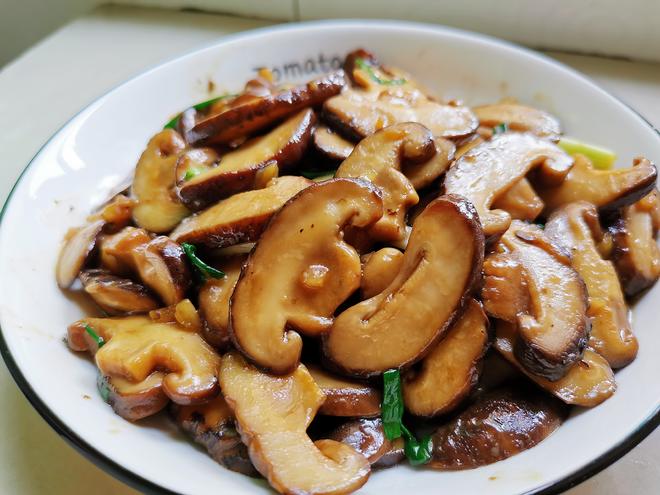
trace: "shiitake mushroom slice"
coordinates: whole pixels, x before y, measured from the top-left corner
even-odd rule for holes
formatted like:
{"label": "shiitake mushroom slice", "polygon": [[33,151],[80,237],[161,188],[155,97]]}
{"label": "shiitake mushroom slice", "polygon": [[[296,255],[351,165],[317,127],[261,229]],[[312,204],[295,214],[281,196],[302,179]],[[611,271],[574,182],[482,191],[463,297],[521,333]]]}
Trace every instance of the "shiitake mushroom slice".
{"label": "shiitake mushroom slice", "polygon": [[319,410],[319,414],[331,416],[368,418],[380,416],[382,395],[379,389],[367,384],[336,375],[316,365],[308,364],[307,369],[326,397],[325,401]]}
{"label": "shiitake mushroom slice", "polygon": [[468,107],[458,104],[445,104],[429,97],[424,90],[407,75],[398,70],[381,66],[373,55],[363,50],[357,50],[347,56],[344,68],[355,85],[345,89],[340,94],[329,99],[323,105],[323,116],[331,127],[353,141],[358,141],[390,125],[406,122],[416,122],[429,128],[434,136],[447,138],[463,136],[471,133],[477,128],[478,122],[475,115]]}
{"label": "shiitake mushroom slice", "polygon": [[504,193],[526,176],[533,168],[541,180],[556,185],[564,179],[573,165],[573,159],[553,143],[531,134],[509,132],[496,135],[491,139],[478,145],[459,158],[445,175],[444,186],[446,192],[465,196],[476,208],[487,240],[492,242],[505,232],[511,223],[511,215],[503,210],[493,209],[494,202]]}
{"label": "shiitake mushroom slice", "polygon": [[201,286],[198,293],[199,313],[203,321],[203,336],[210,344],[219,349],[225,349],[231,345],[231,339],[229,333],[229,312],[230,298],[240,275],[241,269],[247,257],[246,255],[234,255],[220,263],[216,263],[226,275],[221,278],[208,278]]}
{"label": "shiitake mushroom slice", "polygon": [[538,225],[528,224],[515,220],[484,263],[485,282],[481,293],[486,311],[490,316],[508,321],[516,325],[518,329],[515,352],[520,363],[532,373],[550,380],[559,380],[581,356],[589,337],[589,320],[587,316],[587,291],[583,280],[572,266],[569,256],[551,241]]}
{"label": "shiitake mushroom slice", "polygon": [[330,163],[336,163],[338,164],[347,158],[353,150],[355,145],[341,136],[325,125],[318,125],[315,129],[312,136],[312,145],[318,154]]}
{"label": "shiitake mushroom slice", "polygon": [[196,244],[203,244],[209,247],[218,248],[257,241],[271,217],[291,198],[306,187],[310,186],[313,182],[303,177],[293,176],[284,176],[272,179],[265,188],[236,194],[182,221],[170,235],[173,240],[180,243],[186,242]]}
{"label": "shiitake mushroom slice", "polygon": [[481,369],[481,362],[488,348],[489,339],[488,330],[488,320],[480,303],[470,298],[462,315],[452,326],[444,337],[419,364],[419,368],[408,371],[402,378],[402,391],[406,409],[413,415],[429,417],[448,413],[459,405],[470,393],[477,383]]}
{"label": "shiitake mushroom slice", "polygon": [[569,203],[582,200],[590,203],[597,207],[601,212],[609,212],[634,203],[646,195],[655,187],[657,176],[657,170],[654,164],[645,158],[638,157],[633,160],[633,166],[629,168],[606,170],[595,169],[589,159],[582,155],[576,155],[575,164],[564,180],[557,184],[541,184],[537,178],[533,177],[535,189],[545,204],[544,215],[548,215],[557,208]]}
{"label": "shiitake mushroom slice", "polygon": [[[182,155],[177,166],[181,168],[177,173],[179,180],[177,186],[180,200],[193,210],[197,210],[237,193],[264,187],[270,178],[286,172],[302,158],[310,139],[315,119],[312,109],[306,109],[293,116],[266,134],[243,143],[240,147],[218,158],[212,151],[201,152],[194,150]],[[208,165],[213,160],[213,166]]]}
{"label": "shiitake mushroom slice", "polygon": [[56,268],[56,279],[59,287],[63,289],[69,288],[74,282],[87,261],[90,255],[95,249],[99,235],[105,225],[105,221],[101,219],[97,219],[80,228],[72,229],[68,232],[60,252]]}
{"label": "shiitake mushroom slice", "polygon": [[415,220],[400,270],[387,288],[380,293],[345,310],[337,316],[327,334],[323,335],[323,352],[328,364],[349,376],[372,377],[394,368],[406,368],[423,358],[444,335],[459,314],[464,301],[479,279],[483,260],[484,240],[476,212],[470,203],[463,198],[455,196],[443,196],[431,202]]}
{"label": "shiitake mushroom slice", "polygon": [[181,136],[175,131],[171,129],[165,129],[154,136],[148,143],[137,164],[131,190],[132,197],[138,202],[132,210],[133,219],[138,226],[155,233],[166,233],[173,229],[181,220],[191,213],[178,199],[174,193],[175,179],[175,169],[178,158],[186,148],[186,144]]}
{"label": "shiitake mushroom slice", "polygon": [[221,112],[210,115],[197,122],[194,126],[186,135],[186,140],[193,145],[227,144],[239,138],[248,136],[306,108],[319,105],[329,98],[339,93],[345,85],[344,71],[337,71],[302,85],[282,90],[278,92],[261,96],[252,96],[240,104],[234,103]]}
{"label": "shiitake mushroom slice", "polygon": [[363,299],[368,299],[380,293],[385,290],[396,276],[401,268],[404,256],[402,252],[396,248],[386,247],[377,251],[368,253],[361,257],[362,265],[362,276],[360,284],[361,295]]}
{"label": "shiitake mushroom slice", "polygon": [[479,120],[480,125],[492,128],[501,124],[505,124],[511,131],[529,132],[543,138],[553,141],[558,141],[561,133],[561,127],[559,121],[549,113],[539,109],[517,103],[503,102],[498,103],[472,107],[472,109]]}
{"label": "shiitake mushroom slice", "polygon": [[543,389],[554,395],[567,404],[589,407],[595,406],[603,402],[613,395],[616,390],[616,384],[613,372],[606,360],[596,352],[589,349],[585,350],[582,356],[567,372],[563,377],[555,381],[550,381],[529,372],[516,358],[514,352],[517,331],[514,325],[499,319],[495,324],[496,336],[493,346],[502,356]]}
{"label": "shiitake mushroom slice", "polygon": [[360,261],[357,251],[343,240],[343,231],[347,225],[363,229],[372,225],[383,215],[383,205],[378,189],[369,182],[352,179],[337,178],[312,185],[304,189],[285,204],[269,223],[243,269],[231,299],[230,314],[230,330],[234,344],[248,359],[262,368],[278,374],[288,373],[297,367],[302,347],[300,332],[315,337],[330,330],[336,308],[360,286]]}
{"label": "shiitake mushroom slice", "polygon": [[223,356],[220,371],[220,380],[223,394],[235,416],[242,439],[247,446],[250,457],[255,467],[268,481],[275,490],[281,493],[307,493],[321,495],[337,495],[349,493],[361,487],[369,478],[370,468],[368,460],[350,446],[334,440],[324,439],[312,442],[306,430],[324,401],[324,395],[303,364],[298,365],[292,373],[282,376],[266,374],[246,362],[238,352],[229,352]]}
{"label": "shiitake mushroom slice", "polygon": [[170,407],[170,412],[174,420],[181,429],[191,437],[193,441],[203,446],[216,462],[230,470],[253,477],[259,476],[249,457],[247,449],[236,429],[234,415],[223,397],[219,395],[207,403],[196,405],[179,405],[172,403]]}
{"label": "shiitake mushroom slice", "polygon": [[613,369],[620,368],[630,363],[637,355],[638,343],[633,333],[631,324],[628,318],[628,310],[617,274],[612,262],[603,258],[598,250],[598,243],[602,242],[604,235],[595,206],[584,201],[580,201],[568,204],[554,211],[545,224],[545,232],[553,242],[571,254],[571,263],[586,284],[589,303],[587,314],[592,322],[588,345],[605,358]]}
{"label": "shiitake mushroom slice", "polygon": [[568,414],[568,408],[555,398],[529,387],[511,386],[485,394],[453,420],[437,429],[432,435],[433,449],[431,461],[427,465],[432,468],[440,470],[459,470],[470,469],[494,463],[513,456],[536,445],[553,433],[563,422]]}
{"label": "shiitake mushroom slice", "polygon": [[660,275],[660,251],[656,239],[657,232],[660,227],[660,202],[657,188],[645,197],[630,206],[623,208],[618,218],[609,229],[612,236],[613,244],[612,259],[616,268],[626,296],[633,297],[637,295],[654,284]]}
{"label": "shiitake mushroom slice", "polygon": [[[108,318],[84,318],[68,326],[67,342],[70,348],[76,351],[89,351],[94,356],[101,375],[113,378],[119,378],[137,385],[156,372],[160,374],[163,393],[174,402],[182,404],[202,403],[218,395],[219,389],[217,374],[219,368],[220,358],[199,334],[174,323],[156,323],[147,316],[127,316]],[[87,328],[93,329],[93,335]]]}
{"label": "shiitake mushroom slice", "polygon": [[159,307],[159,302],[146,287],[129,279],[118,277],[103,269],[89,269],[80,273],[79,277],[86,293],[105,311],[111,315],[144,313]]}
{"label": "shiitake mushroom slice", "polygon": [[390,467],[402,461],[405,457],[401,438],[391,441],[386,438],[381,418],[358,418],[346,422],[337,427],[328,435],[329,439],[347,444],[366,457],[373,468],[383,468]]}
{"label": "shiitake mushroom slice", "polygon": [[537,195],[529,181],[525,177],[513,185],[504,193],[493,202],[493,209],[500,209],[506,211],[514,219],[522,220],[532,222],[541,214],[544,208],[544,204],[541,198]]}

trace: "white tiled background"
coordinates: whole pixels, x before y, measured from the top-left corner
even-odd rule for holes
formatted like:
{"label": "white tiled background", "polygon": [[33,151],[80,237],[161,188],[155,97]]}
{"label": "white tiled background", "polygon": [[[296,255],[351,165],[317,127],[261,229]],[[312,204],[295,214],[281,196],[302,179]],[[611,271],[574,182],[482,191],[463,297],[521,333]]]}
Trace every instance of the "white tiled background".
{"label": "white tiled background", "polygon": [[[227,34],[269,24],[269,21],[196,13],[109,6],[99,8],[61,29],[0,71],[0,118],[3,123],[0,141],[2,172],[0,179],[0,201],[4,199],[21,170],[44,142],[77,111],[114,86],[148,67],[218,39]],[[134,492],[92,465],[60,439],[29,405],[12,380],[3,364],[0,364],[0,493],[15,495],[47,494],[51,495],[104,494],[126,495]],[[584,72],[639,111],[660,129],[660,65],[549,52],[552,56]],[[570,491],[570,495],[660,494],[660,432],[656,432],[611,468]],[[2,25],[4,12],[0,10],[0,47],[8,30]],[[245,2],[245,14],[253,14],[255,2]],[[53,4],[28,0],[28,4]],[[146,4],[152,0],[137,0]],[[279,0],[287,5],[289,0]]]}

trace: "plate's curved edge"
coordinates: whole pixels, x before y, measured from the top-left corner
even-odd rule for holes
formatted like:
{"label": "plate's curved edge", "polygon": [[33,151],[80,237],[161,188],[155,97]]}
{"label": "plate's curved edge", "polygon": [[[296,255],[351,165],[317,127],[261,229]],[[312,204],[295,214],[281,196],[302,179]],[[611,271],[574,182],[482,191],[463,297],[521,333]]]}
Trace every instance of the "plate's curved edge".
{"label": "plate's curved edge", "polygon": [[[178,495],[178,494],[148,480],[123,467],[100,452],[70,429],[39,397],[27,381],[15,362],[8,348],[0,327],[0,352],[9,371],[20,390],[34,408],[47,423],[78,452],[94,464],[131,487],[144,493],[153,494]],[[4,213],[4,209],[0,214]]]}
{"label": "plate's curved edge", "polygon": [[[26,165],[9,192],[0,212],[0,233],[6,210],[16,189],[37,157],[73,120],[96,105],[121,87],[164,65],[187,56],[224,44],[255,36],[281,31],[302,29],[316,25],[337,27],[363,25],[381,26],[385,25],[433,30],[442,30],[493,42],[540,59],[586,82],[595,89],[611,97],[632,112],[660,137],[660,131],[638,111],[620,98],[603,89],[590,78],[569,66],[544,54],[496,37],[442,25],[407,21],[366,19],[311,21],[265,27],[224,36],[220,41],[215,41],[158,63],[131,77],[107,91],[72,115],[38,150]],[[48,424],[77,451],[92,463],[133,488],[148,494],[178,495],[177,493],[140,476],[117,463],[100,452],[70,429],[39,397],[26,379],[12,356],[0,325],[0,353],[13,379],[28,401]],[[574,487],[597,474],[618,460],[635,447],[660,425],[660,406],[626,438],[586,465],[563,478],[521,495],[556,495]]]}

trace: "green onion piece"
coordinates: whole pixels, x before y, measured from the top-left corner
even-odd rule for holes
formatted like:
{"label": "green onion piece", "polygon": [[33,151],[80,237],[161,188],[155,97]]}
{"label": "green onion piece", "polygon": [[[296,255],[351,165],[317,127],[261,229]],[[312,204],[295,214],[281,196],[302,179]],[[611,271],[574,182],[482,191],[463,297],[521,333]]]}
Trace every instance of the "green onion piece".
{"label": "green onion piece", "polygon": [[109,399],[111,391],[106,377],[101,373],[99,372],[97,376],[97,389],[100,395],[104,402],[109,403]]}
{"label": "green onion piece", "polygon": [[603,170],[608,170],[612,168],[618,156],[613,151],[599,146],[586,143],[570,137],[562,137],[558,144],[565,152],[572,156],[579,154],[584,155],[591,160],[595,168]]}
{"label": "green onion piece", "polygon": [[306,178],[311,179],[316,179],[322,177],[333,178],[336,171],[335,169],[331,170],[304,170],[300,172],[300,175]]}
{"label": "green onion piece", "polygon": [[197,176],[201,174],[201,170],[197,168],[189,168],[186,172],[184,176],[184,181],[188,181]]}
{"label": "green onion piece", "polygon": [[432,444],[431,437],[428,435],[424,436],[421,441],[418,441],[406,427],[402,425],[402,431],[405,437],[404,452],[410,464],[414,466],[428,463],[430,461],[432,454]]}
{"label": "green onion piece", "polygon": [[498,134],[507,132],[509,130],[507,124],[503,122],[497,125],[493,128],[493,134],[496,135]]}
{"label": "green onion piece", "polygon": [[432,442],[430,436],[423,437],[419,442],[412,433],[403,425],[402,420],[404,409],[404,405],[401,388],[400,373],[398,370],[388,370],[383,375],[384,390],[383,391],[383,401],[381,406],[383,427],[386,438],[391,441],[404,435],[404,452],[411,465],[420,465],[429,462],[431,458],[432,448]]}
{"label": "green onion piece", "polygon": [[85,328],[86,332],[89,334],[96,343],[99,349],[100,348],[105,344],[105,343],[104,339],[100,336],[87,324],[86,323]]}
{"label": "green onion piece", "polygon": [[398,79],[384,79],[378,76],[375,72],[373,68],[368,62],[361,58],[356,58],[355,61],[356,65],[361,69],[366,71],[372,80],[382,85],[401,85],[406,83],[406,79],[402,78]]}
{"label": "green onion piece", "polygon": [[[221,100],[237,96],[236,94],[228,94],[210,99],[196,104],[191,107],[197,110],[201,110],[205,109],[209,107],[214,103]],[[182,113],[179,113],[166,124],[165,123],[164,128],[176,129],[178,123]]]}
{"label": "green onion piece", "polygon": [[182,247],[191,264],[192,264],[201,277],[202,281],[204,281],[209,277],[218,279],[225,277],[225,273],[208,265],[196,255],[196,246],[188,243],[183,243]]}
{"label": "green onion piece", "polygon": [[383,382],[384,386],[382,408],[382,417],[384,432],[389,441],[400,437],[402,433],[402,426],[401,422],[404,410],[404,406],[400,382],[400,374],[398,370],[389,370],[383,373]]}

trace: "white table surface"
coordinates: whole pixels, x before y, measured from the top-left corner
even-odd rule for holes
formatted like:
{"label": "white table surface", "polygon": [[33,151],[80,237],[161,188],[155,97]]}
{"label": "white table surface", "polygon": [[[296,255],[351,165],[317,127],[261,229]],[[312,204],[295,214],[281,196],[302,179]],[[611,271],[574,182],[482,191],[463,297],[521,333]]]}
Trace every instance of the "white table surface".
{"label": "white table surface", "polygon": [[[196,13],[114,7],[103,7],[61,29],[0,71],[0,116],[3,123],[0,139],[1,160],[0,197],[3,201],[20,172],[45,141],[76,112],[119,83],[153,65],[219,39],[226,34],[267,25],[265,21]],[[42,494],[58,495],[91,493],[95,495],[113,494],[124,495],[136,493],[83,458],[58,436],[34,411],[16,386],[3,363],[0,368],[0,493],[17,495]],[[554,57],[582,71],[644,115],[656,128],[660,128],[660,65],[649,64],[582,56],[549,53]],[[660,428],[615,464],[567,493],[573,495],[660,494]]]}

